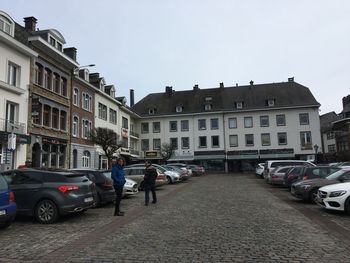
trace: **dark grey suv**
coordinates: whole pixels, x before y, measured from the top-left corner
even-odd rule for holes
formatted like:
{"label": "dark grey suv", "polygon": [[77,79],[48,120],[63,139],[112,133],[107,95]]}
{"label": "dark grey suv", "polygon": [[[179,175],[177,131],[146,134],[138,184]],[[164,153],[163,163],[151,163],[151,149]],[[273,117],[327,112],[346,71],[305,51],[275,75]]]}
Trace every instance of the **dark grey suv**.
{"label": "dark grey suv", "polygon": [[94,206],[96,193],[94,184],[85,176],[71,172],[56,172],[31,169],[24,169],[22,170],[16,170],[6,171],[1,173],[10,185],[11,189],[14,193],[15,201],[17,205],[17,215],[25,215],[34,216],[38,222],[47,224],[55,222],[61,215],[85,211],[87,209]]}

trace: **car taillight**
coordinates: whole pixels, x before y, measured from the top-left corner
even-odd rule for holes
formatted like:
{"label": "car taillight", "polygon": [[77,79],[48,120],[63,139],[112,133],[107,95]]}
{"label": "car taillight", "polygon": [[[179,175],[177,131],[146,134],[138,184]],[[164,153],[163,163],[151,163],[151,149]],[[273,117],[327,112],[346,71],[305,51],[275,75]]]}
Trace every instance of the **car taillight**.
{"label": "car taillight", "polygon": [[310,178],[308,176],[304,176],[303,179],[304,180],[308,180]]}
{"label": "car taillight", "polygon": [[109,180],[106,180],[102,185],[102,186],[107,187],[112,187],[113,185],[113,181]]}
{"label": "car taillight", "polygon": [[11,190],[9,193],[9,202],[11,203],[15,202],[14,194]]}
{"label": "car taillight", "polygon": [[78,190],[79,188],[79,186],[69,185],[61,185],[63,186],[59,186],[58,189],[61,192],[65,194],[69,192],[69,191]]}

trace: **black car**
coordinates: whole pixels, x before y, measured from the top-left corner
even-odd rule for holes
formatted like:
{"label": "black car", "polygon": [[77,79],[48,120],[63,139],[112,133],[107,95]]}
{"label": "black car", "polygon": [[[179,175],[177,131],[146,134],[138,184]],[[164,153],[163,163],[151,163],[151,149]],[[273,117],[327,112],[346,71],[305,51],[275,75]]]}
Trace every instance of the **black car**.
{"label": "black car", "polygon": [[101,206],[99,205],[104,204],[112,202],[115,200],[115,191],[113,185],[113,180],[108,177],[105,175],[105,171],[90,169],[73,169],[72,171],[81,173],[88,177],[91,181],[95,183],[96,187],[97,194],[96,199],[96,206]]}
{"label": "black car", "polygon": [[17,215],[25,215],[34,216],[37,221],[41,223],[53,223],[62,215],[73,213],[82,212],[95,205],[95,197],[96,192],[94,184],[85,176],[71,172],[56,172],[41,170],[27,169],[17,170],[6,171],[1,173],[9,184],[14,194],[15,201],[17,205]]}

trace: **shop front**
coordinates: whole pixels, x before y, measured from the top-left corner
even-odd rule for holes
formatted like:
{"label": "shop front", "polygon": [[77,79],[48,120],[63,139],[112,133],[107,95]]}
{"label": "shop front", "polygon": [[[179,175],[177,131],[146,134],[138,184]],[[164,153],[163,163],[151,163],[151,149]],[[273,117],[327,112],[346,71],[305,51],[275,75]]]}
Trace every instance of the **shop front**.
{"label": "shop front", "polygon": [[194,163],[197,164],[202,165],[205,169],[206,171],[211,172],[225,172],[225,168],[226,156],[224,151],[195,151],[194,154]]}

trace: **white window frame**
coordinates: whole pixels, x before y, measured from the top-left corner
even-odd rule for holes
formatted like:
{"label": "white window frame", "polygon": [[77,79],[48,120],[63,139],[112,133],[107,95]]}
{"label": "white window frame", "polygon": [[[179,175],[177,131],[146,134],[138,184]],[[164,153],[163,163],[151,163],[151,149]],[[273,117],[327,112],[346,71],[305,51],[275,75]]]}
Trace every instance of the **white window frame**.
{"label": "white window frame", "polygon": [[176,106],[176,112],[179,113],[183,111],[183,106]]}
{"label": "white window frame", "polygon": [[83,100],[82,105],[83,103],[82,108],[85,110],[91,112],[92,100],[92,96],[90,94],[83,92]]}
{"label": "white window frame", "polygon": [[82,167],[85,168],[90,168],[91,162],[91,153],[89,151],[85,151],[83,152],[82,161]]}
{"label": "white window frame", "polygon": [[[157,138],[154,138],[153,141],[153,150],[160,150],[161,148],[161,139]],[[159,142],[159,145],[156,145],[156,142]]]}
{"label": "white window frame", "polygon": [[[206,125],[207,127],[206,123],[206,119],[198,119],[198,130],[206,130]],[[204,125],[205,126],[201,127],[201,121],[203,121]]]}
{"label": "white window frame", "polygon": [[8,67],[7,82],[10,86],[19,87],[20,87],[20,81],[21,67],[17,64],[11,61],[8,61]]}
{"label": "white window frame", "polygon": [[[72,136],[78,138],[79,136],[79,117],[77,116],[73,116],[72,123]],[[78,121],[76,122],[75,123],[75,118]]]}
{"label": "white window frame", "polygon": [[[238,135],[236,134],[232,135],[229,135],[229,139],[230,147],[238,147]],[[236,141],[233,140],[233,138],[237,138],[235,139]]]}
{"label": "white window frame", "polygon": [[[181,148],[184,149],[189,149],[189,137],[181,137]],[[184,145],[184,141],[187,140],[187,145],[188,146]]]}
{"label": "white window frame", "polygon": [[[271,144],[271,138],[270,133],[262,133],[261,136],[261,145],[264,146],[270,146]],[[262,137],[267,136],[266,141],[267,141],[269,142],[264,143],[264,138]]]}
{"label": "white window frame", "polygon": [[[219,118],[212,118],[211,120],[210,118],[211,130],[215,130],[219,129]],[[217,122],[217,126],[215,126],[212,124],[216,121]]]}
{"label": "white window frame", "polygon": [[79,106],[79,89],[76,87],[74,87],[73,92],[73,105],[80,107]]}
{"label": "white window frame", "polygon": [[[247,128],[253,128],[253,117],[251,116],[247,116],[249,117],[244,117],[244,127]],[[249,123],[249,119],[251,122],[252,123]]]}
{"label": "white window frame", "polygon": [[112,109],[111,107],[109,110],[109,122],[113,124],[117,124],[117,111]]}

